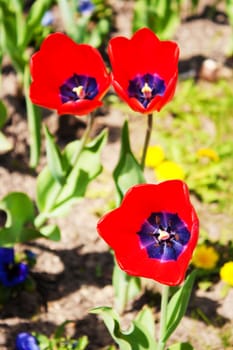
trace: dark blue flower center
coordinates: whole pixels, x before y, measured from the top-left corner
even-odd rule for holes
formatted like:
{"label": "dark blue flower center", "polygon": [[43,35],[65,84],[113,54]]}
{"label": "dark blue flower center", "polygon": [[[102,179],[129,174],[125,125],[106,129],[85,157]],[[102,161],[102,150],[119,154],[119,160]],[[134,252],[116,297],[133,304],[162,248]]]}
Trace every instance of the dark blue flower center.
{"label": "dark blue flower center", "polygon": [[146,108],[153,98],[158,95],[163,96],[165,92],[166,88],[164,80],[156,74],[148,74],[150,73],[142,75],[138,75],[133,79],[129,81],[128,91],[129,97],[133,97],[137,99],[143,106],[145,108]]}
{"label": "dark blue flower center", "polygon": [[95,97],[98,93],[98,88],[97,83],[95,78],[83,75],[74,74],[74,75],[66,80],[60,87],[60,96],[62,103],[70,102],[80,100],[86,99],[91,100],[95,98]]}
{"label": "dark blue flower center", "polygon": [[183,251],[188,243],[190,238],[190,234],[184,221],[180,219],[178,215],[170,213],[164,212],[157,212],[151,214],[147,220],[143,223],[141,228],[138,234],[140,238],[140,241],[142,248],[146,249],[147,253],[149,257],[154,259],[158,259],[162,261],[173,261],[177,260],[179,256]]}

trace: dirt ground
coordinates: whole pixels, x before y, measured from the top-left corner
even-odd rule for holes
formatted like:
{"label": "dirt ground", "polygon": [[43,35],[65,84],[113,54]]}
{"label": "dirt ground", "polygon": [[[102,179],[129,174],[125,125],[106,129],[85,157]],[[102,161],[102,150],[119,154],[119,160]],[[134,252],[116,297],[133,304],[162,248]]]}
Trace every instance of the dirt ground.
{"label": "dirt ground", "polygon": [[[76,337],[86,334],[89,338],[88,350],[100,350],[113,343],[102,321],[88,311],[93,307],[106,305],[113,306],[113,292],[111,283],[113,260],[107,246],[96,234],[97,211],[106,207],[106,203],[114,196],[114,188],[111,178],[111,173],[118,159],[120,144],[119,140],[122,124],[127,114],[115,108],[107,107],[97,112],[95,122],[95,134],[105,126],[109,129],[109,141],[103,151],[102,158],[105,172],[89,187],[87,198],[76,204],[67,216],[56,220],[62,232],[62,240],[56,243],[41,239],[26,245],[37,255],[37,262],[32,272],[37,285],[37,293],[23,292],[0,310],[0,350],[14,349],[15,336],[21,331],[38,331],[50,336],[57,326],[68,319],[75,321],[67,326],[67,334]],[[217,283],[211,290],[205,291],[198,290],[193,293],[188,312],[172,338],[173,341],[190,341],[196,350],[208,349],[212,350],[233,349],[231,344],[224,345],[224,338],[233,340],[232,328],[233,324],[233,289],[226,298],[221,298],[221,283]],[[36,174],[28,168],[28,155],[29,151],[24,99],[17,92],[17,83],[15,74],[9,65],[6,65],[3,76],[2,87],[2,94],[8,107],[9,119],[4,132],[14,144],[14,149],[9,153],[0,155],[0,198],[12,191],[22,191],[35,198]],[[180,45],[181,51],[180,72],[189,74],[193,69],[197,75],[204,58],[213,58],[221,67],[221,72],[225,75],[227,48],[232,32],[223,15],[219,15],[214,21],[201,16],[182,22],[174,38]],[[85,127],[85,119],[68,116],[59,117],[54,113],[45,111],[43,122],[47,124],[61,146],[79,137]],[[115,3],[116,21],[116,34],[130,35],[132,1],[120,1]],[[123,318],[125,326],[139,308],[153,296],[155,313],[159,313],[159,304],[155,288],[145,281],[146,287],[135,303],[129,305]],[[133,136],[135,150],[142,146],[144,134],[140,131],[146,129],[146,120],[133,114],[129,115],[131,132]],[[210,235],[215,235],[215,228],[210,225]],[[39,171],[45,162],[44,153],[38,171]],[[198,210],[201,206],[195,198]],[[204,7],[199,10],[202,14]]]}

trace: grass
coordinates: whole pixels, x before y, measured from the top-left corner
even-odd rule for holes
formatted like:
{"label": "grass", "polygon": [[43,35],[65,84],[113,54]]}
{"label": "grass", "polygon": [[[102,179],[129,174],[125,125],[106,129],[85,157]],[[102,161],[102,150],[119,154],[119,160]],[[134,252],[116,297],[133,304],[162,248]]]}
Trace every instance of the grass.
{"label": "grass", "polygon": [[[215,203],[215,208],[219,211],[224,211],[229,214],[233,214],[233,188],[232,184],[233,180],[233,98],[232,82],[220,81],[214,84],[212,83],[202,82],[197,84],[190,80],[179,83],[176,94],[173,100],[159,115],[156,124],[156,129],[152,137],[152,143],[160,143],[164,148],[168,159],[177,162],[184,168],[186,175],[186,181],[193,192],[205,203]],[[210,154],[199,156],[197,152],[201,149],[207,149]]]}

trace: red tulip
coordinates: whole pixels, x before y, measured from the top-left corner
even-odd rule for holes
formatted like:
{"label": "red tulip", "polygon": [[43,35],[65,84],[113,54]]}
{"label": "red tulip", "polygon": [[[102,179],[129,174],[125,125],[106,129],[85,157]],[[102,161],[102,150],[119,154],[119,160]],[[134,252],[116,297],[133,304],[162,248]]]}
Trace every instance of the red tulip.
{"label": "red tulip", "polygon": [[108,50],[113,72],[113,85],[117,94],[135,111],[145,114],[149,114],[156,110],[157,112],[167,103],[172,99],[175,91],[178,75],[178,67],[177,67],[179,52],[179,48],[175,42],[167,41],[160,41],[154,33],[148,28],[139,29],[133,36],[131,40],[124,37],[116,37],[110,40]]}
{"label": "red tulip", "polygon": [[184,279],[187,268],[198,239],[199,222],[193,206],[190,202],[188,189],[185,183],[179,180],[171,180],[156,184],[147,184],[137,185],[131,188],[126,194],[120,207],[112,211],[101,218],[97,225],[97,229],[100,235],[115,252],[116,259],[120,267],[126,272],[131,275],[150,278],[167,285],[179,285]]}
{"label": "red tulip", "polygon": [[40,50],[33,55],[31,59],[31,69],[32,83],[30,89],[30,97],[33,103],[55,110],[60,114],[67,114],[84,115],[89,113],[102,104],[101,99],[108,89],[112,80],[106,70],[103,60],[98,50],[86,44],[78,44],[64,34],[60,33],[55,33],[48,36],[42,44]]}

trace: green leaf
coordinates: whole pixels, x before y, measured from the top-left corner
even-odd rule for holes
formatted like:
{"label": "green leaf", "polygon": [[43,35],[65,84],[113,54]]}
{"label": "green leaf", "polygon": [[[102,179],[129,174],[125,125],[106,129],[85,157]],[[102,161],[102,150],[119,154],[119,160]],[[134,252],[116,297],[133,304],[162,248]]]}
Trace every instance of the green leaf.
{"label": "green leaf", "polygon": [[121,145],[120,156],[116,167],[113,173],[113,176],[118,194],[119,198],[119,202],[121,201],[125,193],[131,186],[142,183],[145,183],[146,181],[144,177],[143,172],[139,164],[133,154],[131,150],[129,136],[128,123],[126,120],[122,129]]}
{"label": "green leaf", "polygon": [[60,241],[61,237],[61,235],[59,227],[56,225],[47,225],[40,228],[40,234],[47,238],[54,241]]}
{"label": "green leaf", "polygon": [[7,219],[6,224],[4,228],[0,229],[0,245],[10,245],[14,244],[18,242],[24,242],[39,237],[40,233],[33,227],[33,222],[35,215],[34,206],[32,201],[26,194],[19,192],[12,192],[3,198],[0,202],[0,209],[6,211],[7,215]]}
{"label": "green leaf", "polygon": [[227,15],[229,19],[230,24],[233,28],[233,0],[226,0],[226,9]]}
{"label": "green leaf", "polygon": [[146,327],[148,334],[149,336],[150,334],[151,339],[154,339],[155,335],[155,321],[153,313],[151,309],[147,306],[145,306],[137,315],[134,322],[139,326],[142,327],[140,326]]}
{"label": "green leaf", "polygon": [[43,129],[45,130],[46,142],[46,151],[48,166],[51,173],[55,180],[59,182],[61,185],[64,184],[65,180],[65,167],[61,152],[60,151],[54,140],[54,138],[50,133],[46,127]]}
{"label": "green leaf", "polygon": [[0,132],[0,152],[4,153],[9,151],[12,150],[13,146],[12,144],[2,132]]}
{"label": "green leaf", "polygon": [[195,280],[197,271],[195,270],[188,275],[183,285],[172,297],[169,302],[168,306],[167,315],[167,319],[166,332],[163,339],[163,342],[166,343],[166,342],[170,336],[174,331],[180,322],[186,311],[192,290],[193,285]]}
{"label": "green leaf", "polygon": [[39,344],[41,350],[49,350],[50,348],[50,342],[49,338],[42,334],[36,333],[32,333],[33,336],[35,336]]}
{"label": "green leaf", "polygon": [[150,324],[148,328],[148,322],[153,322],[154,325],[154,320],[151,316],[151,312],[143,309],[140,313],[132,323],[130,327],[127,331],[122,331],[120,327],[120,322],[118,314],[110,307],[100,307],[91,310],[91,313],[99,314],[102,318],[109,332],[114,340],[118,345],[121,350],[146,350],[150,349],[157,350],[157,345],[154,339],[154,333],[152,336],[151,328]]}
{"label": "green leaf", "polygon": [[36,202],[40,212],[49,212],[51,211],[56,200],[56,198],[58,194],[62,187],[54,178],[51,173],[48,167],[46,166],[41,172],[37,178],[36,191]]}
{"label": "green leaf", "polygon": [[41,21],[45,13],[50,7],[52,3],[52,0],[38,0],[34,1],[31,7],[26,20],[27,30],[27,34],[25,38],[25,42],[24,45],[27,45],[33,36],[35,30],[41,25]]}
{"label": "green leaf", "polygon": [[32,201],[26,194],[19,192],[12,192],[3,198],[0,202],[0,209],[4,210],[7,214],[7,218],[6,225],[0,231],[0,246],[12,245],[16,243],[20,243],[39,238],[40,237],[45,237],[50,239],[56,241],[60,240],[60,233],[59,228],[55,225],[50,225],[42,227],[40,231],[35,228],[33,223],[35,218],[35,213],[34,206]]}
{"label": "green leaf", "polygon": [[[24,69],[25,64],[24,53],[17,45],[18,38],[17,35],[16,19],[16,15],[9,5],[9,1],[7,5],[6,2],[1,2],[0,11],[0,18],[1,44],[3,51],[9,55],[14,66],[17,71],[22,73]],[[17,51],[16,49],[17,46]]]}
{"label": "green leaf", "polygon": [[113,283],[115,300],[116,308],[120,314],[121,313],[122,313],[127,305],[127,303],[137,296],[140,293],[141,289],[141,282],[140,278],[128,275],[124,271],[120,269],[117,263],[116,262],[114,267],[113,274]]}
{"label": "green leaf", "polygon": [[194,349],[191,344],[190,344],[186,342],[184,343],[177,343],[172,345],[167,349],[170,350],[194,350]]}
{"label": "green leaf", "polygon": [[0,208],[6,211],[7,213],[7,218],[6,227],[11,227],[18,231],[19,230],[27,223],[29,223],[33,220],[35,215],[34,206],[32,201],[26,194],[19,192],[12,192],[4,197],[0,202]]}
{"label": "green leaf", "polygon": [[0,130],[3,127],[7,120],[7,110],[5,105],[1,100],[0,103]]}
{"label": "green leaf", "polygon": [[[100,153],[106,140],[106,132],[104,131],[91,142],[85,146],[83,150],[80,150],[80,141],[75,141],[67,145],[62,155],[64,161],[66,165],[67,172],[65,175],[66,180],[63,186],[54,179],[49,168],[45,167],[38,177],[37,182],[37,204],[41,213],[50,217],[65,214],[73,203],[84,196],[88,185],[102,170],[102,166],[100,160]],[[78,150],[80,151],[79,157],[74,165],[74,154]]]}
{"label": "green leaf", "polygon": [[55,331],[54,338],[57,339],[61,338],[64,334],[65,332],[65,328],[67,324],[74,322],[75,321],[67,320],[65,321],[57,327]]}

